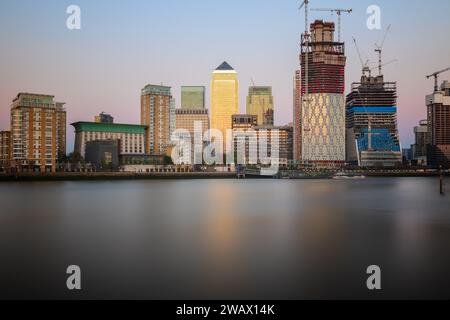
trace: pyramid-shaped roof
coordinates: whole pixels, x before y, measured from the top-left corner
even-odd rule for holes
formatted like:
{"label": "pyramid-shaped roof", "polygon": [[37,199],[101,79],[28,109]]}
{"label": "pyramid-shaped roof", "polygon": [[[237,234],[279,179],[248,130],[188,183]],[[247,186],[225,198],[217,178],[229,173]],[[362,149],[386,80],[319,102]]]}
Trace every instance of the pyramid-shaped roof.
{"label": "pyramid-shaped roof", "polygon": [[221,71],[232,71],[234,70],[233,67],[231,67],[225,60],[220,66],[216,68],[216,70]]}

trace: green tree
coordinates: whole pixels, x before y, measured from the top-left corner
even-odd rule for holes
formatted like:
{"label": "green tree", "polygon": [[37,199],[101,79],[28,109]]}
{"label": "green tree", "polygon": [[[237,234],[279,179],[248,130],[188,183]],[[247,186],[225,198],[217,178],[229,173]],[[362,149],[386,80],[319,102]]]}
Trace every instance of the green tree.
{"label": "green tree", "polygon": [[165,156],[164,159],[164,165],[173,165],[173,162],[171,157],[169,156]]}
{"label": "green tree", "polygon": [[77,152],[73,152],[69,154],[68,161],[73,164],[78,164],[76,163],[84,162],[84,158],[82,157],[80,153]]}

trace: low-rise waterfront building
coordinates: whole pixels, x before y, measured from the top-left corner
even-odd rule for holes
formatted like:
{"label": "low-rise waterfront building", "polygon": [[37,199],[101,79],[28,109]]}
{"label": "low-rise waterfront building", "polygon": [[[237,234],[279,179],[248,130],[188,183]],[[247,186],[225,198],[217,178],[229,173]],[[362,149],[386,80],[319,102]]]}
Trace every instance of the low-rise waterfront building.
{"label": "low-rise waterfront building", "polygon": [[120,165],[123,166],[160,166],[164,165],[165,157],[164,155],[150,155],[132,154],[128,154],[126,155],[121,155],[120,158]]}
{"label": "low-rise waterfront building", "polygon": [[188,173],[194,171],[193,166],[189,165],[175,165],[153,164],[144,164],[140,165],[127,164],[120,166],[120,171],[123,172],[139,174],[144,174],[167,173]]}
{"label": "low-rise waterfront building", "polygon": [[86,144],[91,141],[100,140],[119,140],[119,155],[130,154],[145,154],[145,150],[147,130],[148,127],[144,125],[124,124],[87,122],[77,122],[72,124],[75,129],[75,144],[74,151],[78,153],[83,157],[85,157],[86,151]]}
{"label": "low-rise waterfront building", "polygon": [[120,140],[93,140],[86,143],[85,161],[92,164],[96,169],[97,171],[106,170],[114,170],[118,169],[119,165],[119,158]]}

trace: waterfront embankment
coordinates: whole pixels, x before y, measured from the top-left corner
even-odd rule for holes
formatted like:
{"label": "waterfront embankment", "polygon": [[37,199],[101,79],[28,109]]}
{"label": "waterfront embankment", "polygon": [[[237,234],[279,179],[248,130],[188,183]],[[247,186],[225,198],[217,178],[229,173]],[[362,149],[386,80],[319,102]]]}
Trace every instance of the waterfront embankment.
{"label": "waterfront embankment", "polygon": [[[160,173],[135,173],[113,172],[91,172],[89,173],[65,173],[43,174],[22,173],[13,175],[4,174],[0,174],[0,181],[69,181],[110,180],[183,180],[214,179],[236,179],[238,175],[234,172],[192,172],[176,173],[172,172]],[[436,171],[388,170],[357,171],[358,173],[370,178],[371,177],[438,177],[439,173]],[[246,179],[262,178],[273,179],[273,177],[266,177],[254,175],[246,175]],[[450,176],[449,171],[445,175]],[[354,173],[356,171],[349,171]]]}

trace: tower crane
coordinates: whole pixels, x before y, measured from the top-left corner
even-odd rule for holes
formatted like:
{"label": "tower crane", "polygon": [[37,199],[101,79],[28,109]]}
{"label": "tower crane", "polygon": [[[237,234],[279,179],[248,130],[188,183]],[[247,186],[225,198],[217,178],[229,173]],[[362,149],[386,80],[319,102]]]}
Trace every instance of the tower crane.
{"label": "tower crane", "polygon": [[369,67],[369,59],[366,60],[366,62],[364,62],[358,45],[357,42],[357,41],[353,36],[353,39],[358,56],[362,66],[362,73],[363,77],[367,72],[369,74],[369,78],[371,75],[371,70]]}
{"label": "tower crane", "polygon": [[434,77],[435,81],[434,92],[435,92],[439,91],[438,80],[439,75],[445,72],[450,71],[450,67],[439,71],[425,77],[428,79],[432,77]]}
{"label": "tower crane", "polygon": [[383,68],[382,61],[382,53],[384,45],[385,42],[388,34],[391,28],[391,25],[389,25],[380,44],[377,42],[375,45],[376,49],[375,50],[376,54],[377,52],[379,57],[379,62],[378,67],[380,77],[382,74],[382,66]]}
{"label": "tower crane", "polygon": [[305,96],[304,101],[306,101],[309,93],[309,26],[308,13],[309,2],[312,0],[304,0],[300,6],[299,9],[300,11],[304,6],[305,12],[305,44],[306,48],[305,59]]}
{"label": "tower crane", "polygon": [[[381,67],[384,67],[397,62],[400,60],[396,59],[393,59],[395,60],[392,60],[388,62],[382,64]],[[378,67],[374,67],[369,69],[371,70],[369,71],[372,71],[377,68],[380,68]]]}
{"label": "tower crane", "polygon": [[353,9],[330,9],[326,8],[322,9],[318,8],[320,9],[311,9],[311,11],[326,11],[334,13],[336,13],[338,17],[338,42],[342,41],[341,40],[341,17],[342,13],[346,13],[351,14],[353,11]]}

